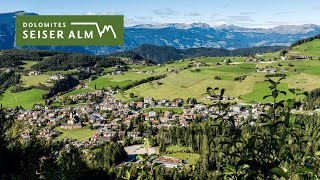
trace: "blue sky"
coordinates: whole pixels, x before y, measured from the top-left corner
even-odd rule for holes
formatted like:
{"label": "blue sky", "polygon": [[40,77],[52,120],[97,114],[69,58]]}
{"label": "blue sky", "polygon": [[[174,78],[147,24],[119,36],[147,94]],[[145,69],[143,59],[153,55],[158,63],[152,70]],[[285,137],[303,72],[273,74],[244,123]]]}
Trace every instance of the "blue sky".
{"label": "blue sky", "polygon": [[119,14],[125,16],[125,25],[128,26],[139,24],[176,23],[186,23],[201,22],[210,24],[212,26],[224,24],[232,24],[247,27],[260,27],[267,28],[281,25],[320,24],[320,1],[316,0],[267,0],[263,1],[255,0],[2,0],[0,3],[0,12],[8,12],[22,10],[29,12],[33,12],[44,15],[62,14],[63,15],[74,14],[78,15],[87,14]]}

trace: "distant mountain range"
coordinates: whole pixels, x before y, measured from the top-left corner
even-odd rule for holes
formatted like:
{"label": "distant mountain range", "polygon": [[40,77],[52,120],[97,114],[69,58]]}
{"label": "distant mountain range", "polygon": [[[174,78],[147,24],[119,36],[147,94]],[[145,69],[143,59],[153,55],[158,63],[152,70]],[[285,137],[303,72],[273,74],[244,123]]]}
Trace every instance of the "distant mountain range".
{"label": "distant mountain range", "polygon": [[[320,26],[312,24],[300,25],[284,25],[268,29],[258,28],[247,28],[230,25],[225,25],[214,27],[209,26],[208,24],[202,23],[185,24],[181,23],[169,23],[167,24],[160,24],[154,25],[150,24],[138,25],[125,28],[125,45],[122,47],[98,46],[70,47],[55,47],[51,46],[39,47],[22,47],[24,48],[65,51],[78,52],[94,54],[108,54],[120,51],[133,49],[145,44],[151,44],[161,46],[171,46],[178,49],[199,48],[197,47],[230,49],[245,48],[263,46],[288,46],[295,41],[320,34]],[[16,12],[0,14],[0,49],[11,49],[15,47],[14,41],[15,37],[15,16],[20,15],[38,15],[35,13],[29,13],[22,11],[18,11]]]}

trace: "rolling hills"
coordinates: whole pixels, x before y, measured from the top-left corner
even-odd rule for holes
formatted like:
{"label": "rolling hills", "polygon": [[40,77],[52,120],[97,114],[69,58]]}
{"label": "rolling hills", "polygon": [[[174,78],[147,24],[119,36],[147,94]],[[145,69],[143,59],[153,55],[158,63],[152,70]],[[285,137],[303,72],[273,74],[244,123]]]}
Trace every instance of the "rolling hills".
{"label": "rolling hills", "polygon": [[[314,80],[320,78],[320,61],[315,58],[312,60],[280,60],[280,51],[254,55],[247,57],[233,56],[211,57],[199,56],[205,53],[211,53],[211,49],[215,54],[220,50],[207,48],[198,48],[187,50],[183,50],[172,47],[162,47],[151,45],[145,45],[145,47],[152,46],[154,49],[147,51],[145,49],[144,53],[151,53],[159,48],[168,48],[168,51],[163,51],[163,54],[169,56],[174,53],[180,55],[173,59],[182,59],[178,61],[170,61],[155,65],[151,65],[142,61],[131,60],[131,57],[141,60],[145,54],[138,55],[138,51],[127,51],[114,54],[119,57],[97,56],[93,56],[80,54],[39,51],[24,51],[19,50],[9,51],[2,51],[2,56],[7,56],[12,58],[4,58],[2,64],[4,68],[11,63],[11,59],[19,67],[14,69],[21,74],[20,85],[27,87],[41,83],[49,88],[54,85],[47,82],[48,77],[57,74],[65,75],[69,74],[77,78],[84,77],[80,79],[82,86],[78,89],[73,89],[59,93],[64,96],[70,96],[82,93],[90,92],[109,87],[116,87],[123,88],[149,77],[154,77],[160,75],[167,75],[159,79],[148,81],[146,83],[136,84],[128,89],[123,89],[115,96],[121,100],[130,101],[133,93],[134,98],[141,97],[152,97],[156,99],[173,99],[179,97],[185,99],[192,97],[202,102],[209,103],[204,95],[206,87],[218,87],[227,89],[225,95],[233,97],[239,102],[267,102],[271,99],[261,99],[268,91],[268,83],[265,82],[266,75],[278,73],[283,74],[287,77],[283,82],[280,88],[285,91],[289,88],[293,88],[308,91],[320,87],[320,82]],[[0,101],[6,107],[13,107],[19,105],[26,108],[30,107],[35,103],[44,103],[42,96],[49,91],[36,88],[16,93],[10,92],[11,88],[5,91],[3,97]],[[319,39],[315,39],[302,42],[288,48],[286,56],[293,52],[308,56],[318,57],[317,54],[319,48]],[[265,47],[236,50],[221,50],[222,54],[231,55],[236,52],[239,53],[244,52],[248,53],[257,52],[249,50],[265,50]],[[22,72],[27,72],[33,69],[43,72],[37,76],[29,76]],[[118,66],[127,67],[118,75],[110,73],[112,72],[119,71]],[[58,64],[53,68],[49,68],[53,62]],[[286,98],[284,96],[280,96],[278,100]],[[29,99],[23,98],[30,95]],[[193,54],[198,56],[191,58]],[[88,78],[93,75],[96,78]],[[121,57],[127,55],[126,59]],[[32,60],[26,60],[27,57]],[[237,79],[242,76],[241,80]],[[15,101],[12,97],[16,97]],[[162,52],[158,50],[159,54]]]}

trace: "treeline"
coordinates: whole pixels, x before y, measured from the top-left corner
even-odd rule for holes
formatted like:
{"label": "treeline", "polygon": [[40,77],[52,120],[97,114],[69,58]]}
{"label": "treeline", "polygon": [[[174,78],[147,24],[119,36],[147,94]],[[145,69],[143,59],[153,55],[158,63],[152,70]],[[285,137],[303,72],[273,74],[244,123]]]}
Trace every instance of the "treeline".
{"label": "treeline", "polygon": [[2,54],[2,56],[0,53],[0,68],[14,68],[18,66],[23,64],[23,63],[19,58],[13,57],[6,55]]}
{"label": "treeline", "polygon": [[304,38],[306,39],[299,40],[290,45],[287,49],[284,49],[280,52],[281,56],[284,56],[288,51],[289,50],[296,46],[300,45],[304,43],[310,42],[316,39],[320,39],[320,34],[309,38]]}
{"label": "treeline", "polygon": [[45,59],[37,64],[32,66],[31,69],[41,71],[64,71],[79,68],[91,67],[95,66],[100,67],[109,67],[117,65],[122,65],[125,63],[118,58],[114,58],[106,56],[97,56],[82,54],[77,54],[71,53],[73,54],[58,54]]}
{"label": "treeline", "polygon": [[291,48],[302,44],[308,42],[312,41],[316,39],[320,39],[320,34],[309,38],[308,38],[300,40],[299,40],[295,42],[290,46],[289,47],[290,50]]}
{"label": "treeline", "polygon": [[45,99],[48,99],[61,92],[66,92],[78,85],[79,85],[80,82],[72,76],[71,75],[67,75],[65,78],[55,82],[53,87],[50,88],[48,93],[43,95],[44,100]]}
{"label": "treeline", "polygon": [[134,82],[121,88],[122,91],[124,91],[136,86],[149,82],[156,80],[162,79],[166,77],[166,74],[162,75],[160,75],[149,77],[148,78],[137,81]]}
{"label": "treeline", "polygon": [[133,51],[127,50],[129,51],[117,52],[110,54],[110,57],[123,57],[131,59],[133,62],[144,61],[149,62],[147,63],[152,63],[152,61],[146,59],[141,56],[135,52]]}
{"label": "treeline", "polygon": [[241,82],[246,79],[247,76],[245,75],[241,76],[239,76],[234,78],[235,81],[237,81]]}
{"label": "treeline", "polygon": [[146,44],[139,46],[139,47],[132,50],[140,56],[146,59],[149,59],[155,62],[156,63],[164,63],[171,60],[178,60],[183,58],[181,51],[173,47],[169,46],[160,46],[148,44]]}
{"label": "treeline", "polygon": [[[290,146],[294,146],[295,149],[288,152],[286,148],[276,142],[273,142],[270,134],[276,134],[266,126],[258,126],[246,124],[242,125],[241,129],[236,127],[232,119],[219,123],[220,122],[209,121],[198,124],[195,123],[188,127],[170,127],[169,129],[161,128],[158,133],[157,138],[160,145],[159,149],[166,149],[162,146],[170,146],[174,145],[190,147],[193,153],[199,153],[201,157],[197,165],[201,169],[206,172],[206,178],[208,178],[209,172],[214,172],[222,177],[225,172],[226,167],[231,166],[236,167],[240,167],[245,164],[249,166],[240,177],[246,176],[249,179],[272,178],[272,169],[279,166],[287,161],[286,159],[290,154],[298,159],[299,152],[303,152],[305,155],[314,154],[319,150],[320,146],[319,132],[317,129],[320,125],[319,117],[313,116],[299,116],[294,117],[294,123],[296,128],[294,132],[298,137],[284,137],[283,143],[288,141]],[[310,171],[315,173],[319,173],[319,163],[313,160],[309,165]],[[289,131],[285,124],[278,124],[277,130],[281,131]],[[298,142],[292,143],[295,138],[306,138],[309,143]],[[294,166],[295,170],[299,167],[303,167],[304,163],[301,161],[297,161]],[[267,159],[272,156],[275,159]],[[219,176],[214,177],[218,178]]]}
{"label": "treeline", "polygon": [[266,78],[271,77],[286,77],[286,74],[284,73],[273,73],[269,74],[266,74],[265,76]]}
{"label": "treeline", "polygon": [[308,95],[305,100],[306,103],[305,104],[307,110],[313,110],[317,107],[320,107],[320,88],[315,88],[317,89],[311,90],[312,91],[308,92]]}
{"label": "treeline", "polygon": [[39,85],[33,85],[25,87],[26,86],[19,85],[15,86],[11,89],[11,93],[16,93],[29,90],[34,89],[38,89],[47,90],[51,89],[43,84],[39,83]]}
{"label": "treeline", "polygon": [[111,167],[119,165],[121,163],[126,160],[127,156],[127,152],[124,150],[124,146],[121,144],[113,142],[109,142],[111,143],[108,143],[99,148],[99,150],[94,153],[94,157],[91,162],[90,165],[95,169],[110,169]]}
{"label": "treeline", "polygon": [[131,54],[133,52],[142,57],[146,59],[150,59],[156,63],[164,63],[173,60],[177,60],[189,58],[204,57],[216,57],[239,56],[246,56],[253,55],[259,53],[264,53],[275,52],[283,49],[287,47],[281,46],[269,46],[261,47],[243,48],[232,50],[213,48],[206,48],[200,47],[202,48],[179,49],[169,46],[160,46],[154,45],[146,44],[138,47],[130,51],[126,51],[119,54]]}
{"label": "treeline", "polygon": [[12,50],[5,50],[1,51],[1,54],[5,56],[10,56],[8,57],[15,59],[24,60],[41,61],[44,57],[51,56],[52,56],[56,54],[63,53],[63,52],[52,51],[38,50],[19,49],[14,49]]}
{"label": "treeline", "polygon": [[4,91],[11,86],[12,86],[16,85],[20,83],[20,74],[17,74],[13,71],[9,71],[11,72],[4,72],[0,73],[0,92],[3,92]]}

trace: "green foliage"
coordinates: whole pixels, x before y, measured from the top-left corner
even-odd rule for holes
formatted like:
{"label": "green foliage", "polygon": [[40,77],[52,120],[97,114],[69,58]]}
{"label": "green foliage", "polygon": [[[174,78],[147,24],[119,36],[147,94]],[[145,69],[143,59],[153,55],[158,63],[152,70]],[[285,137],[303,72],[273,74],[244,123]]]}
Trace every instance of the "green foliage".
{"label": "green foliage", "polygon": [[60,81],[55,82],[53,87],[49,89],[49,90],[48,94],[46,94],[42,97],[45,99],[51,98],[53,96],[61,92],[65,92],[68,91],[76,86],[80,83],[78,80],[73,77],[69,75],[67,75],[64,79],[58,80]]}
{"label": "green foliage", "polygon": [[48,71],[60,71],[58,70],[64,71],[79,68],[92,67],[96,65],[96,66],[101,67],[109,67],[117,65],[124,64],[121,60],[117,58],[113,58],[105,56],[95,56],[82,54],[70,53],[60,53],[62,54],[58,54],[49,57],[35,65],[31,66],[31,69],[35,70]]}
{"label": "green foliage", "polygon": [[253,55],[258,53],[262,53],[275,52],[285,48],[286,47],[280,46],[266,46],[262,47],[242,48],[232,50],[213,48],[194,48],[181,50],[170,46],[159,46],[148,44],[146,44],[132,50],[126,52],[116,53],[112,55],[114,56],[118,55],[128,57],[135,57],[147,59],[151,60],[156,63],[163,63],[175,60],[185,59],[199,57],[216,57],[237,56],[244,56]]}

